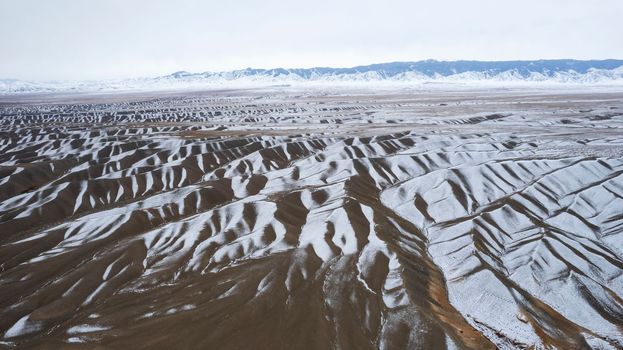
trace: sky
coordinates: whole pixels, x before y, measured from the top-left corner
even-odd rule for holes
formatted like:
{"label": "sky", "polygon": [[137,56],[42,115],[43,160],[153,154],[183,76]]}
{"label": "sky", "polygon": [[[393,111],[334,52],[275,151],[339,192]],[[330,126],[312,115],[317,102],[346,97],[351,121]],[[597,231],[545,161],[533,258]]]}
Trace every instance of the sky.
{"label": "sky", "polygon": [[465,59],[496,60],[573,58],[578,59],[623,58],[623,0],[402,0],[174,0],[0,0],[0,77],[28,80],[79,80],[112,79],[165,75],[182,70],[193,72],[220,71],[245,68],[306,67],[322,66],[345,67],[374,63],[428,59],[449,60]]}

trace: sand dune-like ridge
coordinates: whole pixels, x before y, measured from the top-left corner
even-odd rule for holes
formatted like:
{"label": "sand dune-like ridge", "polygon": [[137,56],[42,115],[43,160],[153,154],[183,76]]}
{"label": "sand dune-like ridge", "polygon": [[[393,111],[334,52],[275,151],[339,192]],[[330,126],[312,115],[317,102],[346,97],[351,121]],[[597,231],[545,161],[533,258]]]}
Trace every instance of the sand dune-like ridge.
{"label": "sand dune-like ridge", "polygon": [[321,349],[542,348],[550,346],[567,349],[623,347],[623,151],[621,94],[609,92],[575,93],[492,92],[416,93],[285,93],[281,91],[230,91],[226,92],[89,97],[47,96],[43,99],[4,102],[0,107],[0,331],[3,345],[54,348],[61,346],[131,348],[298,348]]}

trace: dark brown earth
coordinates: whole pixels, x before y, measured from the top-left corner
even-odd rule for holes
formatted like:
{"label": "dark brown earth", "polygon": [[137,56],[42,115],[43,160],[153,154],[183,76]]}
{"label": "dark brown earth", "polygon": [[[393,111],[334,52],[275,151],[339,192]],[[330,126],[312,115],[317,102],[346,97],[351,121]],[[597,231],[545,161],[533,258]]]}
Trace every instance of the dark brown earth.
{"label": "dark brown earth", "polygon": [[524,348],[623,349],[623,92],[610,89],[578,90],[513,89],[436,91],[392,90],[387,91],[274,88],[242,90],[0,96],[0,348],[243,349],[519,349]]}

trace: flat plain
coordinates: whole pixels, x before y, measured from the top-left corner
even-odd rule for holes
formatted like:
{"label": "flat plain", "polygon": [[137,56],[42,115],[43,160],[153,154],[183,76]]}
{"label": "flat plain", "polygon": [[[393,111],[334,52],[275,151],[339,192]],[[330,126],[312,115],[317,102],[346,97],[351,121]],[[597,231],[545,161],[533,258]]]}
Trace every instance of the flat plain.
{"label": "flat plain", "polygon": [[623,91],[608,89],[467,89],[439,90],[303,89],[275,87],[265,89],[94,94],[0,95],[0,348],[333,349],[516,349],[520,348],[623,349]]}

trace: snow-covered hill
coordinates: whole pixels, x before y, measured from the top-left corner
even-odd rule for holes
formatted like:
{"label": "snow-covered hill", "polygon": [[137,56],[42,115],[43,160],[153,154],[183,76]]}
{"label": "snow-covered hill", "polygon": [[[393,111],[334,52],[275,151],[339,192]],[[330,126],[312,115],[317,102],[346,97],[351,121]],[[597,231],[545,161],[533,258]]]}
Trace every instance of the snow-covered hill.
{"label": "snow-covered hill", "polygon": [[260,86],[279,84],[365,84],[376,83],[380,84],[417,85],[431,82],[453,84],[572,84],[623,85],[623,60],[548,60],[526,61],[443,61],[427,60],[414,62],[396,62],[346,68],[332,68],[326,67],[287,69],[283,68],[267,69],[257,69],[249,68],[233,71],[193,73],[182,71],[165,76],[119,80],[87,81],[46,81],[38,82],[9,79],[0,81],[0,93],[58,92],[79,91],[99,91],[147,89]]}

